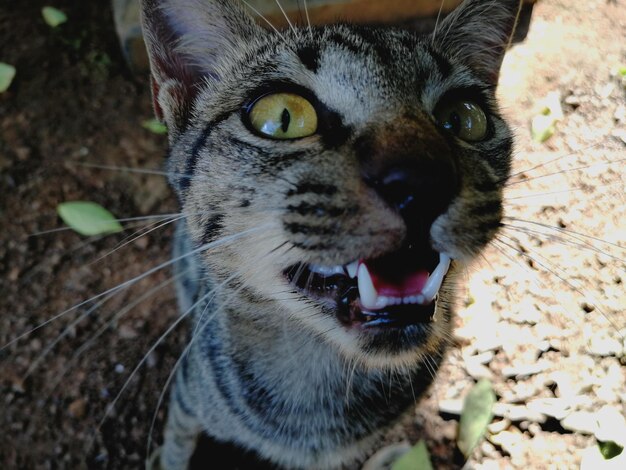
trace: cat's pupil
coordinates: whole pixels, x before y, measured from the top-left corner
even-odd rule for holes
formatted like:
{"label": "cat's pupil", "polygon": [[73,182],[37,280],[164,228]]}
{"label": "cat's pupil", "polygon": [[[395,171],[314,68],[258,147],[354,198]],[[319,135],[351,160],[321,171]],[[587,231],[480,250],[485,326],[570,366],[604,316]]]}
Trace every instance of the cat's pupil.
{"label": "cat's pupil", "polygon": [[282,131],[286,133],[288,131],[291,119],[291,116],[288,110],[289,109],[284,108],[282,112],[281,117],[281,127]]}

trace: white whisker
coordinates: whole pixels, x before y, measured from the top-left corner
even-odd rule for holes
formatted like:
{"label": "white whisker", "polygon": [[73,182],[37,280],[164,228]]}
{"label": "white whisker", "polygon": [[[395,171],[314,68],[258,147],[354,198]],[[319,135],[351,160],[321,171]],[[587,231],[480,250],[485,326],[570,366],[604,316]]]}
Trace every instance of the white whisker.
{"label": "white whisker", "polygon": [[280,0],[275,0],[275,2],[279,8],[287,22],[294,35],[298,34],[297,33],[293,25],[285,11],[279,1]]}
{"label": "white whisker", "polygon": [[218,240],[204,244],[196,248],[185,254],[162,263],[138,276],[122,283],[112,288],[106,290],[61,312],[31,329],[21,334],[4,345],[0,348],[0,352],[7,348],[21,339],[44,327],[57,319],[62,317],[68,313],[95,300],[111,293],[124,290],[141,280],[160,270],[172,265],[181,260],[188,257],[201,252],[218,247],[242,237],[258,231],[268,227],[266,226],[257,227],[243,231],[233,235],[227,236]]}
{"label": "white whisker", "polygon": [[264,20],[285,43],[287,42],[284,36],[271,22],[246,0],[241,0],[245,5],[257,15]]}
{"label": "white whisker", "polygon": [[307,23],[309,35],[311,40],[313,40],[313,35],[311,23],[309,13],[307,4],[307,0],[304,0],[304,6]]}

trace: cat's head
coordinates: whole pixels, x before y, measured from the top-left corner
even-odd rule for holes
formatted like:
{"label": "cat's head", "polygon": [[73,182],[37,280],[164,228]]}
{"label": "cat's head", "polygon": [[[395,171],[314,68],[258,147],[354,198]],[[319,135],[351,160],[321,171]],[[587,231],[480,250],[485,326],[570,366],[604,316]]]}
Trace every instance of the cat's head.
{"label": "cat's head", "polygon": [[226,295],[246,315],[265,315],[259,320],[278,329],[299,328],[372,366],[411,364],[428,354],[437,353],[449,336],[453,278],[460,265],[473,259],[493,237],[501,222],[501,189],[509,174],[512,142],[509,130],[498,113],[494,98],[498,71],[518,14],[519,0],[467,1],[441,23],[432,37],[401,30],[337,25],[319,28],[263,29],[248,15],[242,2],[221,0],[143,1],[144,27],[152,68],[152,79],[156,114],[167,123],[171,148],[168,163],[172,184],[185,211],[188,231],[198,246],[246,232],[234,240],[202,255],[213,276],[227,283]]}

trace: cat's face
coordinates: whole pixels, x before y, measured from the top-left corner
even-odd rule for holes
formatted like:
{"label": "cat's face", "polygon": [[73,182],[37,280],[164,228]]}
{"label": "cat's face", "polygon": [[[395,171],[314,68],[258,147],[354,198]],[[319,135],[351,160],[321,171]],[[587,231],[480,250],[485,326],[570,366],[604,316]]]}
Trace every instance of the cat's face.
{"label": "cat's face", "polygon": [[[249,230],[235,242],[203,253],[203,259],[216,280],[227,283],[223,296],[249,316],[257,315],[259,305],[267,325],[303,329],[372,366],[407,365],[439,351],[449,335],[454,272],[480,252],[499,228],[501,215],[501,189],[509,174],[512,137],[497,111],[494,99],[495,78],[514,18],[513,2],[500,2],[489,17],[479,2],[470,2],[443,26],[438,37],[419,37],[411,32],[343,26],[285,31],[280,34],[259,29],[233,2],[213,2],[206,6],[189,0],[181,12],[165,7],[148,15],[157,113],[162,114],[170,129],[171,150],[168,164],[172,182],[187,215],[188,230],[198,246]],[[484,26],[477,34],[447,31],[454,22]],[[173,33],[163,34],[163,24],[171,24]],[[457,52],[464,41],[469,55]]]}

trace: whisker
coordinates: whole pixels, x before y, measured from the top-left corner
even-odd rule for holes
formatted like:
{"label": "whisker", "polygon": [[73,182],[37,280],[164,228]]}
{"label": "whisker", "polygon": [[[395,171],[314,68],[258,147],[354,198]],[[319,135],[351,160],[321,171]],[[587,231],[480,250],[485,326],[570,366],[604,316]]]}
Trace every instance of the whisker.
{"label": "whisker", "polygon": [[277,35],[281,37],[281,38],[285,43],[287,42],[284,36],[283,35],[271,22],[246,0],[241,0],[246,6],[262,19],[272,28]]}
{"label": "whisker", "polygon": [[[547,272],[557,277],[562,282],[585,299],[588,297],[580,288],[560,275],[558,272],[559,268],[554,265],[552,270],[547,266],[539,261],[538,258],[545,260],[545,262],[550,263],[546,258],[535,252],[533,252],[533,256],[520,250],[519,250],[509,243],[503,240],[499,237],[505,237],[513,243],[514,239],[502,234],[497,238],[499,242],[504,244],[518,253],[522,256],[543,268]],[[623,336],[619,328],[613,321],[597,304],[597,302],[590,302],[596,309],[617,332],[622,338]]]}
{"label": "whisker", "polygon": [[431,40],[431,44],[434,44],[438,30],[439,23],[441,19],[443,8],[445,4],[445,0],[442,0],[440,5],[435,24]]}
{"label": "whisker", "polygon": [[128,172],[129,173],[153,175],[165,177],[166,179],[170,177],[175,177],[179,179],[203,179],[208,181],[212,180],[210,176],[200,173],[190,174],[167,171],[151,168],[140,168],[112,165],[108,165],[70,161],[65,164],[74,165],[103,170]]}
{"label": "whisker", "polygon": [[[233,279],[238,275],[233,274],[209,292],[204,298],[207,303],[199,319],[188,343],[173,367],[160,393],[152,420],[148,436],[146,456],[150,456],[152,444],[152,438],[159,410],[162,404],[165,395],[174,376],[176,371],[184,359],[199,336],[202,329],[206,327],[216,315],[217,311],[213,312],[210,318],[204,319],[209,306],[217,293],[217,291],[227,285]],[[232,294],[231,298],[236,295],[244,289],[245,285],[244,283]],[[229,305],[228,300],[222,305]],[[269,255],[276,250],[272,250],[267,254]]]}
{"label": "whisker", "polygon": [[[178,213],[173,214],[162,214],[146,216],[112,219],[120,223],[140,221],[150,220],[155,219],[163,219],[179,215]],[[58,228],[32,233],[27,236],[29,237],[39,236],[43,235],[65,231],[70,231],[75,230],[70,227],[60,227]],[[103,236],[98,236],[97,236],[99,240]]]}
{"label": "whisker", "polygon": [[90,266],[100,261],[133,242],[157,230],[189,216],[182,214],[178,216],[161,223],[157,222],[151,226],[145,227],[128,236],[123,240],[114,248],[103,255],[88,263],[86,266]]}
{"label": "whisker", "polygon": [[506,230],[510,230],[518,233],[522,233],[526,235],[533,235],[541,237],[545,240],[555,241],[564,245],[571,246],[577,248],[579,248],[603,255],[615,261],[625,261],[620,258],[604,251],[583,240],[579,242],[576,242],[564,237],[559,236],[553,233],[542,232],[539,230],[534,230],[527,227],[519,227],[514,225],[502,224],[502,228]]}
{"label": "whisker", "polygon": [[[574,188],[569,188],[564,190],[554,191],[542,193],[535,193],[527,195],[521,196],[505,196],[506,201],[518,200],[549,196],[553,195],[562,194],[566,194],[578,191],[584,191],[590,189],[587,187],[576,187]],[[607,188],[620,187],[620,188],[624,186],[624,183],[616,183],[618,184],[600,185],[594,185],[593,188],[595,189],[600,188],[604,189]],[[608,192],[603,192],[603,196],[610,194]]]}
{"label": "whisker", "polygon": [[111,293],[124,290],[141,280],[183,259],[198,253],[221,246],[251,233],[253,233],[268,227],[266,224],[265,226],[257,227],[243,231],[233,235],[227,236],[221,239],[201,245],[200,247],[196,248],[185,254],[169,260],[158,265],[142,274],[104,291],[63,311],[29,330],[21,334],[4,345],[0,349],[1,352],[21,339],[44,327],[54,321],[72,311],[95,300]]}
{"label": "whisker", "polygon": [[172,380],[181,364],[188,354],[193,344],[191,340],[185,347],[183,351],[172,368],[163,386],[156,405],[155,411],[153,415],[148,435],[148,438],[146,446],[146,468],[149,468],[147,463],[151,456],[152,440],[159,411],[161,407]]}
{"label": "whisker", "polygon": [[517,181],[510,181],[505,184],[505,187],[510,187],[521,183],[525,183],[533,181],[540,179],[563,174],[565,173],[577,171],[585,169],[599,167],[597,166],[610,165],[626,161],[626,158],[611,161],[599,162],[575,168],[562,170],[555,172],[537,176]]}
{"label": "whisker", "polygon": [[294,27],[285,11],[279,1],[280,0],[275,0],[275,2],[279,8],[287,22],[291,30],[294,34],[295,35],[297,35],[297,33]]}
{"label": "whisker", "polygon": [[[604,141],[601,139],[596,142],[592,144],[587,147],[568,153],[559,156],[546,162],[544,162],[530,168],[519,171],[510,175],[509,174],[509,179],[535,170],[556,162],[564,158],[570,157],[586,151],[590,150],[599,145]],[[505,179],[497,181],[501,184]],[[525,179],[521,181],[527,181]]]}
{"label": "whisker", "polygon": [[100,337],[127,313],[155,293],[160,291],[168,285],[174,282],[187,271],[183,271],[160,283],[141,295],[136,299],[116,313],[73,353],[72,357],[68,360],[65,367],[58,375],[58,379],[51,385],[50,389],[55,389],[58,384],[65,375],[73,363],[77,361],[81,354],[91,347],[96,341]]}
{"label": "whisker", "polygon": [[32,361],[23,378],[25,380],[34,372],[42,361],[43,361],[56,345],[72,331],[76,325],[87,318],[101,306],[114,297],[115,293],[111,293],[95,304],[84,313],[79,316],[75,319],[47,346],[44,349],[34,361]]}
{"label": "whisker", "polygon": [[313,40],[313,35],[312,28],[307,5],[307,0],[304,0],[304,6],[307,23],[309,35],[311,40]]}
{"label": "whisker", "polygon": [[530,234],[538,236],[542,236],[550,240],[555,240],[566,245],[585,249],[608,257],[616,261],[624,262],[625,261],[618,257],[604,251],[588,243],[583,240],[579,243],[573,241],[565,237],[561,237],[557,235],[527,228],[525,227],[520,227],[507,224],[502,224],[501,227],[507,230],[511,230],[519,233]]}
{"label": "whisker", "polygon": [[95,439],[95,435],[100,429],[113,410],[120,398],[131,382],[135,375],[162,341],[195,309],[195,307],[201,303],[213,293],[211,291],[203,296],[188,309],[177,318],[166,330],[152,345],[130,374],[112,401],[106,408],[103,418],[100,421],[93,433],[89,447],[91,447]]}
{"label": "whisker", "polygon": [[[603,239],[579,232],[567,229],[561,227],[553,226],[540,222],[522,219],[508,216],[504,216],[503,219],[521,223],[523,223],[540,226],[540,227],[548,229],[557,231],[571,236],[576,236],[586,238],[618,248],[624,250],[626,247],[623,247],[615,243],[607,241]],[[577,239],[581,242],[583,240]]]}
{"label": "whisker", "polygon": [[111,165],[107,165],[83,162],[67,161],[66,164],[71,165],[82,166],[87,168],[91,168],[103,170],[120,171],[128,172],[132,173],[154,175],[166,177],[175,176],[178,178],[193,178],[193,175],[184,174],[169,172],[161,170],[148,168],[137,168]]}
{"label": "whisker", "polygon": [[[542,286],[541,282],[537,273],[532,271],[517,260],[506,251],[501,245],[512,250],[519,255],[523,255],[523,252],[515,248],[505,244],[501,240],[497,239],[492,240],[491,245],[493,247],[512,263],[513,266],[527,274],[536,287],[541,288]],[[581,323],[581,319],[574,314],[569,312],[560,304],[556,304],[559,308],[561,314],[579,324]],[[545,302],[538,299],[547,309],[549,309],[549,305]]]}

